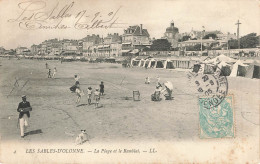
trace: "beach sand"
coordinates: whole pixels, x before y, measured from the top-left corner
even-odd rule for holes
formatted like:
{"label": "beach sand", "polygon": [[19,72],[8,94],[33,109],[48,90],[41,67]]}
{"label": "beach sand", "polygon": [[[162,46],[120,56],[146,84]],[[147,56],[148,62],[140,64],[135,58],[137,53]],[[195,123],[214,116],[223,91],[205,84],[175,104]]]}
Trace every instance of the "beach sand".
{"label": "beach sand", "polygon": [[[171,70],[136,68],[122,68],[121,64],[72,62],[47,61],[6,59],[0,58],[0,84],[1,116],[0,120],[1,148],[0,156],[2,161],[15,162],[14,157],[8,153],[20,150],[20,155],[25,156],[24,148],[39,144],[43,145],[58,144],[72,146],[81,129],[85,129],[89,137],[88,148],[94,145],[121,145],[125,145],[145,147],[149,145],[157,148],[158,153],[150,158],[134,156],[129,158],[134,161],[140,162],[144,160],[149,162],[208,162],[212,161],[221,162],[232,162],[242,161],[251,163],[256,162],[259,158],[259,80],[240,77],[228,78],[228,92],[234,96],[235,138],[223,139],[199,139],[199,113],[198,96],[196,88],[189,83],[187,76],[188,70],[175,69]],[[27,95],[27,99],[31,104],[32,108],[29,131],[37,132],[21,139],[17,123],[18,114],[16,110],[21,99],[21,95]],[[161,82],[171,81],[174,87],[173,94],[175,100],[169,101],[163,100],[159,102],[151,102],[151,94],[154,92],[158,75]],[[98,88],[102,80],[105,86],[105,95],[101,97],[99,108],[95,108],[95,104],[87,105],[87,87]],[[79,74],[81,87],[86,92],[79,104],[76,104],[76,95],[68,89],[75,83],[74,74]],[[52,70],[55,66],[57,70],[56,77],[52,79],[47,79],[46,61]],[[26,162],[27,158],[35,162],[45,159],[53,160],[53,156],[35,157],[29,155],[21,162]],[[76,161],[69,158],[59,158],[61,162],[82,162],[85,158],[78,157]],[[133,90],[138,90],[141,95],[141,101],[133,101]],[[106,160],[107,156],[102,159],[89,156],[89,161]],[[152,84],[144,84],[145,79],[149,75]],[[124,158],[114,154],[117,158],[111,158],[116,161]],[[8,147],[8,151],[2,151]],[[17,79],[18,84],[14,85]]]}

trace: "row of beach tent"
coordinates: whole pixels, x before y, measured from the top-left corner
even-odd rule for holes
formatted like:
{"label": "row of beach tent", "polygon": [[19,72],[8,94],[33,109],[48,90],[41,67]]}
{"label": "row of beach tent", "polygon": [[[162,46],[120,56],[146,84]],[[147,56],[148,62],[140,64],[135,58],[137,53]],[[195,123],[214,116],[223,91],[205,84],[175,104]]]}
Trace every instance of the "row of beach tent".
{"label": "row of beach tent", "polygon": [[221,56],[215,57],[216,58],[196,62],[193,67],[193,72],[200,73],[209,74],[213,74],[217,69],[221,70],[221,74],[219,75],[225,76],[236,77],[238,76],[250,78],[255,78],[260,79],[260,63],[255,60],[248,60],[246,61],[238,60],[228,57],[224,55],[219,55]]}
{"label": "row of beach tent", "polygon": [[195,61],[185,59],[183,60],[175,60],[165,59],[151,58],[145,59],[133,58],[131,61],[130,65],[133,66],[135,66],[147,68],[167,69],[172,69],[179,68],[188,69],[192,66]]}
{"label": "row of beach tent", "polygon": [[144,59],[143,58],[139,58],[137,57],[132,59],[130,65],[136,67],[150,68],[163,69],[172,69],[179,68],[188,69],[192,69],[193,72],[207,74],[213,74],[216,70],[220,69],[221,71],[221,76],[226,76],[235,77],[239,76],[251,78],[255,78],[260,79],[260,63],[254,60],[248,60],[244,61],[231,58],[224,55],[220,55],[214,58],[198,59],[171,59],[148,58]]}

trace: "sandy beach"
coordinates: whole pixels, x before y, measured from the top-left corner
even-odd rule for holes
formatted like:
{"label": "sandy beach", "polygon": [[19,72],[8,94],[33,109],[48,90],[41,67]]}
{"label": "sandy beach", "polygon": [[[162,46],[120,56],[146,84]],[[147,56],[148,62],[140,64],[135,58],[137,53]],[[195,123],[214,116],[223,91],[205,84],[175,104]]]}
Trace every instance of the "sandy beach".
{"label": "sandy beach", "polygon": [[[157,156],[164,154],[166,160],[170,156],[178,156],[185,150],[198,150],[203,145],[202,151],[212,150],[214,155],[205,153],[203,157],[199,156],[197,151],[193,151],[194,155],[183,156],[188,162],[194,159],[198,161],[208,162],[203,159],[215,159],[215,155],[229,155],[229,159],[223,156],[216,160],[221,162],[222,158],[231,160],[223,162],[234,162],[241,159],[248,163],[255,162],[259,159],[259,85],[260,80],[240,77],[228,77],[228,92],[234,96],[235,138],[203,140],[199,138],[199,114],[198,95],[195,87],[191,86],[187,76],[189,70],[175,69],[171,70],[136,68],[124,68],[119,64],[74,62],[47,61],[7,59],[0,58],[0,84],[1,116],[0,121],[1,147],[9,146],[16,147],[11,143],[22,144],[40,144],[48,143],[73,145],[76,137],[81,129],[86,129],[90,139],[86,145],[121,143],[135,144],[152,143],[160,150]],[[95,108],[94,104],[88,106],[87,95],[83,96],[79,104],[76,104],[76,95],[68,89],[75,83],[74,74],[79,74],[81,87],[86,92],[88,87],[97,88],[102,80],[105,86],[105,95],[101,97],[99,108]],[[32,108],[29,131],[41,131],[42,133],[31,134],[21,139],[17,124],[18,112],[16,111],[18,104],[21,100],[21,95],[27,95],[27,99],[31,104]],[[161,82],[171,81],[174,87],[173,94],[175,100],[169,101],[163,100],[159,102],[151,102],[151,95],[154,91],[158,75]],[[47,78],[46,62],[52,70],[56,67],[57,73],[55,78]],[[133,90],[140,90],[141,101],[133,101]],[[144,79],[148,76],[152,79],[150,84],[145,84]],[[173,154],[163,152],[166,145]],[[7,159],[5,152],[1,152],[1,159]],[[156,159],[161,160],[155,156]]]}

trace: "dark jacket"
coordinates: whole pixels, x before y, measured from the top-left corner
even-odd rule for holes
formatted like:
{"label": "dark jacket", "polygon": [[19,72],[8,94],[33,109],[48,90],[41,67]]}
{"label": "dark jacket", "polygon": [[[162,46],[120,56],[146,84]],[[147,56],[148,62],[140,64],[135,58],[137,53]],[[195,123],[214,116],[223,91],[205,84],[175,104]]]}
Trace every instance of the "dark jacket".
{"label": "dark jacket", "polygon": [[19,118],[22,118],[24,114],[28,114],[27,115],[29,119],[30,115],[29,111],[25,112],[21,112],[19,110],[20,108],[24,108],[31,107],[29,102],[27,100],[24,104],[24,102],[20,102],[17,109],[17,112],[20,112],[19,116]]}
{"label": "dark jacket", "polygon": [[100,84],[100,92],[104,92],[104,85],[102,84]]}

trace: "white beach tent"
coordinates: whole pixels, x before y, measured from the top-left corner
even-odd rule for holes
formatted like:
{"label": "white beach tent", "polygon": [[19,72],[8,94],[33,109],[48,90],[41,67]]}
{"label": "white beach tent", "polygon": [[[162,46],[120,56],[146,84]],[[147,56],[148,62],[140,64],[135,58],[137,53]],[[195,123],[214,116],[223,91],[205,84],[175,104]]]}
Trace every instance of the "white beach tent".
{"label": "white beach tent", "polygon": [[153,68],[155,66],[156,62],[156,60],[152,58],[153,59],[150,59],[149,63],[147,68]]}
{"label": "white beach tent", "polygon": [[131,61],[131,66],[139,66],[140,60],[136,58],[133,58]]}
{"label": "white beach tent", "polygon": [[223,61],[227,63],[234,63],[237,61],[235,59],[228,57],[222,54],[212,59],[204,61],[206,62],[204,63],[207,63],[218,64],[218,63]]}
{"label": "white beach tent", "polygon": [[141,67],[147,68],[147,67],[149,63],[149,59],[146,59],[144,62],[143,66]]}
{"label": "white beach tent", "polygon": [[235,77],[241,75],[239,76],[243,76],[243,73],[245,76],[246,71],[246,67],[247,67],[249,66],[245,64],[240,60],[239,60],[232,66],[232,70],[230,76],[231,77]]}
{"label": "white beach tent", "polygon": [[218,67],[216,68],[221,69],[223,67],[227,66],[231,66],[224,61],[222,61],[218,64],[217,65]]}
{"label": "white beach tent", "polygon": [[132,67],[133,65],[133,61],[134,63],[135,58],[132,58],[130,64]]}
{"label": "white beach tent", "polygon": [[173,61],[172,61],[168,59],[166,61],[165,59],[164,65],[164,69],[174,69]]}
{"label": "white beach tent", "polygon": [[139,62],[138,66],[141,67],[142,67],[145,61],[144,59],[141,59]]}

